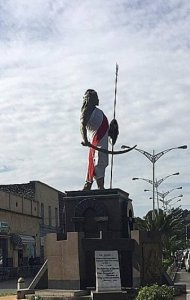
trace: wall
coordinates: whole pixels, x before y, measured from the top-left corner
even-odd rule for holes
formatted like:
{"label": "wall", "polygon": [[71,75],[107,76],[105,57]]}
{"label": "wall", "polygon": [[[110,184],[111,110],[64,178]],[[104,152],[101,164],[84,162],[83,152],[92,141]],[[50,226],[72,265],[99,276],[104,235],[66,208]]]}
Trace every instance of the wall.
{"label": "wall", "polygon": [[14,212],[25,214],[29,215],[38,216],[39,204],[39,203],[35,201],[22,196],[23,197],[14,194],[2,191],[0,191],[0,209],[8,210]]}
{"label": "wall", "polygon": [[[35,199],[39,204],[39,213],[41,217],[41,203],[45,204],[44,205],[44,225],[49,226],[49,213],[48,208],[50,205],[51,209],[51,225],[52,227],[56,227],[56,221],[55,208],[59,209],[59,204],[58,197],[59,191],[41,182],[37,181],[35,181]],[[59,225],[59,217],[57,214],[58,219],[57,221]]]}

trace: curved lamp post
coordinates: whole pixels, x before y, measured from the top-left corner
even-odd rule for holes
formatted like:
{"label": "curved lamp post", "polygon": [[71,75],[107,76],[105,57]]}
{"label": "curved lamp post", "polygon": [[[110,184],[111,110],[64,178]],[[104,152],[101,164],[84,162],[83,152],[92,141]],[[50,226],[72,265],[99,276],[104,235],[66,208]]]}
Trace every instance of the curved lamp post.
{"label": "curved lamp post", "polygon": [[[162,157],[163,155],[172,150],[179,149],[187,149],[187,145],[183,145],[181,146],[175,147],[164,150],[156,154],[154,149],[152,154],[148,152],[141,149],[135,148],[135,150],[139,152],[148,158],[151,163],[152,163],[153,169],[152,181],[153,187],[153,219],[155,219],[155,212],[154,214],[155,208],[155,165],[156,161]],[[129,148],[128,146],[122,145],[121,148]]]}
{"label": "curved lamp post", "polygon": [[181,201],[183,199],[179,199],[173,203],[170,204],[169,207],[170,205],[170,209],[171,211],[171,207],[175,205],[177,203]]}
{"label": "curved lamp post", "polygon": [[[155,187],[157,195],[157,206],[159,212],[159,207],[158,192],[158,187],[163,181],[172,176],[178,175],[181,173],[177,172],[172,174],[171,174],[164,177],[158,180],[156,180],[154,186],[155,184]],[[153,184],[153,181],[149,179],[139,177],[135,177],[131,179],[134,180],[143,180],[151,184]]]}
{"label": "curved lamp post", "polygon": [[[163,181],[172,176],[178,175],[181,173],[177,172],[172,174],[171,174],[164,177],[158,180],[156,180],[155,184],[155,188],[159,188],[158,187]],[[131,179],[134,180],[143,180],[151,184],[153,184],[153,181],[149,179],[139,177],[135,177]]]}
{"label": "curved lamp post", "polygon": [[[168,199],[170,200],[165,201],[164,205],[165,204],[166,205],[165,208],[167,211],[168,204],[172,202],[174,199],[183,197],[182,193],[181,195],[179,195],[175,197]],[[178,201],[181,201],[181,199],[180,198],[177,202],[176,200],[176,204]]]}
{"label": "curved lamp post", "polygon": [[[157,197],[158,195],[163,199],[159,199],[163,204],[163,209],[165,206],[165,197],[170,193],[175,190],[182,189],[182,187],[176,187],[178,188],[174,188],[170,190],[163,193],[157,191]],[[153,192],[151,190],[145,189],[144,190],[145,192],[149,191]]]}
{"label": "curved lamp post", "polygon": [[[175,188],[174,188],[168,191],[161,193],[162,192],[158,192],[158,195],[162,197],[164,200],[166,196],[170,193],[175,190],[182,189],[182,187],[177,187]],[[145,191],[146,191],[146,190],[145,189]]]}

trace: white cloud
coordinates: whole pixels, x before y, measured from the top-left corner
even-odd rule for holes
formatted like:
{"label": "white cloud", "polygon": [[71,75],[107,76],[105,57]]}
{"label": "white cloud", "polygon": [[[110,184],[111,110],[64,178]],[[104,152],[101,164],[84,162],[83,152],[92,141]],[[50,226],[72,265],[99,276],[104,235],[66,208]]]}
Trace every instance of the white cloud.
{"label": "white cloud", "polygon": [[[117,104],[116,116],[120,127],[120,133],[116,148],[120,148],[122,144],[135,145],[151,153],[153,149],[157,152],[184,144],[188,144],[190,127],[189,122],[190,107],[189,64],[190,57],[189,52],[190,40],[189,35],[190,23],[189,19],[190,3],[184,0],[167,1],[161,0],[155,2],[131,0],[103,1],[79,1],[13,0],[5,1],[1,0],[0,27],[0,86],[1,124],[0,128],[1,146],[1,182],[5,184],[25,182],[31,180],[41,180],[63,191],[82,188],[86,171],[87,149],[80,145],[79,117],[83,94],[87,88],[95,88],[98,92],[101,106],[111,120],[113,116],[113,110],[115,63],[119,64]],[[152,164],[141,154],[135,151],[114,159],[114,186],[126,190],[132,198],[136,215],[143,215],[152,205],[143,191],[144,182],[132,182],[131,177],[139,177],[152,178]],[[174,179],[180,185],[184,185],[183,205],[188,205],[189,189],[189,150],[174,150],[156,164],[156,176],[160,178],[179,170],[181,175]],[[173,176],[166,186],[166,190],[172,188]],[[106,184],[109,188],[109,167],[106,176]]]}

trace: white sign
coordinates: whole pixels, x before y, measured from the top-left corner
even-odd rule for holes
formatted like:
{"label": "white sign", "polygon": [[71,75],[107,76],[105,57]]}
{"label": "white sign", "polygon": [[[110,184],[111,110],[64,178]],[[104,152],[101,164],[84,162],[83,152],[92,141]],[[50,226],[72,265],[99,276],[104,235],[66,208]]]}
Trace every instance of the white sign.
{"label": "white sign", "polygon": [[118,251],[114,250],[115,251],[95,251],[96,274],[96,290],[99,291],[121,291],[121,286],[120,273],[118,255]]}

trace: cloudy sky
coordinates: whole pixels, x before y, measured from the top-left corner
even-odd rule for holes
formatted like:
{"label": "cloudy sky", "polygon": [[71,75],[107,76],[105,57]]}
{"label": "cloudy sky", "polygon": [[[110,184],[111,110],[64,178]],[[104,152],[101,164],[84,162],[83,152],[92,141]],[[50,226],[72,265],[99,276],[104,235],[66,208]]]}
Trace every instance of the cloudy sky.
{"label": "cloudy sky", "polygon": [[[22,183],[34,180],[39,180],[61,191],[80,190],[83,186],[85,178],[88,149],[81,146],[80,126],[79,119],[83,95],[86,89],[92,88],[98,91],[100,106],[111,122],[113,115],[115,68],[116,61],[119,65],[117,103],[116,112],[120,133],[114,150],[119,150],[122,144],[133,146],[137,144],[139,148],[152,154],[183,145],[188,145],[190,136],[190,34],[190,1],[183,0],[37,0],[0,0],[0,112],[1,116],[0,137],[1,141],[0,162],[1,184]],[[135,150],[114,158],[113,177],[113,187],[122,189],[130,194],[136,216],[142,216],[152,208],[151,192],[144,192],[144,189],[152,189],[152,185],[143,180],[132,181],[133,176],[152,180],[152,163],[142,154]],[[158,187],[161,193],[183,186],[183,190],[174,190],[167,196],[166,200],[176,197],[171,203],[190,209],[190,186],[189,182],[190,150],[175,149],[167,153],[155,163],[155,175],[158,180],[176,172],[180,172],[180,176],[170,176]],[[106,172],[106,188],[110,187],[110,166]],[[181,203],[174,203],[180,199]]]}

